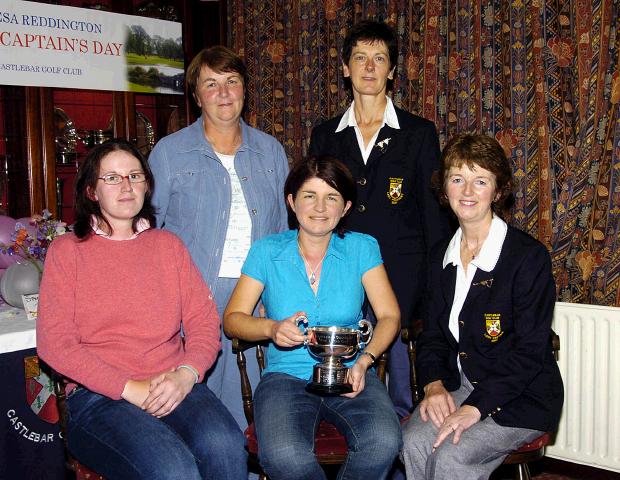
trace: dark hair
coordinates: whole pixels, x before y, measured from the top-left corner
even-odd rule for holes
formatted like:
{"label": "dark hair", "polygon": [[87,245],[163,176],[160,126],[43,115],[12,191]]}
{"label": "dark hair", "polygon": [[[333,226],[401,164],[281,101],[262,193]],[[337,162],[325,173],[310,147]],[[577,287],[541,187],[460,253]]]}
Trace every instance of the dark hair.
{"label": "dark hair", "polygon": [[344,40],[342,51],[342,62],[348,65],[353,49],[359,41],[368,42],[384,42],[388,49],[390,64],[390,70],[394,68],[397,64],[398,58],[398,47],[397,38],[393,29],[385,23],[372,20],[364,20],[352,26],[348,32]]}
{"label": "dark hair", "polygon": [[200,72],[205,65],[217,73],[228,72],[233,72],[238,74],[242,77],[243,85],[247,85],[247,70],[243,61],[235,52],[224,46],[219,45],[203,49],[192,60],[187,70],[186,77],[186,81],[189,92],[194,96]]}
{"label": "dark hair", "polygon": [[459,167],[466,164],[470,169],[477,165],[493,173],[496,178],[496,188],[497,200],[492,201],[492,209],[496,214],[500,214],[507,209],[511,200],[514,181],[512,167],[502,147],[497,140],[486,135],[465,133],[457,135],[448,142],[442,153],[440,168],[433,177],[433,187],[439,194],[439,200],[442,205],[447,206],[448,202],[445,192],[445,183],[450,167]]}
{"label": "dark hair", "polygon": [[[290,228],[294,229],[300,226],[295,214],[288,203],[288,195],[291,194],[294,200],[303,184],[308,180],[312,178],[318,178],[324,181],[333,188],[339,192],[345,203],[351,200],[352,208],[356,200],[356,189],[355,182],[351,173],[347,167],[341,162],[335,158],[327,155],[322,155],[318,156],[311,156],[295,163],[291,169],[285,183],[284,190],[285,199],[287,208]],[[343,237],[346,230],[344,226],[346,214],[340,220],[335,229],[339,237]],[[351,212],[351,207],[347,213]]]}
{"label": "dark hair", "polygon": [[84,239],[92,233],[91,219],[93,215],[101,222],[105,223],[111,233],[112,227],[102,214],[98,201],[92,199],[91,195],[97,184],[101,162],[108,154],[117,151],[124,151],[138,159],[146,177],[146,189],[143,207],[133,219],[132,228],[135,233],[138,221],[143,218],[155,227],[155,210],[151,203],[151,198],[154,186],[154,181],[152,173],[146,160],[139,150],[132,144],[122,139],[112,139],[92,149],[81,163],[78,169],[75,185],[75,210],[76,220],[74,226],[74,233],[79,239]]}

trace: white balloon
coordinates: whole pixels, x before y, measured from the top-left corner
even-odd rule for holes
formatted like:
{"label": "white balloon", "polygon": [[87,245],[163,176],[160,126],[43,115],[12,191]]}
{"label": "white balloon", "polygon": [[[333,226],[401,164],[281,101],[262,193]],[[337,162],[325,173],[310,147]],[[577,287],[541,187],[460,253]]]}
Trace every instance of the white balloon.
{"label": "white balloon", "polygon": [[39,293],[40,275],[39,271],[30,261],[20,260],[6,269],[0,280],[0,293],[7,304],[20,308],[24,308],[21,295]]}

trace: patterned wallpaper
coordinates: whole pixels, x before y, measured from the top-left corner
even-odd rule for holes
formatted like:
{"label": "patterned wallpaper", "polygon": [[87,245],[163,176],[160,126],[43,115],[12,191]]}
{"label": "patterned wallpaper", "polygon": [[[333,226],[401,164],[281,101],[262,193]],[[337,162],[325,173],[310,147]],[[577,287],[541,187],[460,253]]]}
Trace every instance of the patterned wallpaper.
{"label": "patterned wallpaper", "polygon": [[620,306],[620,36],[620,0],[363,0],[229,0],[229,43],[247,62],[250,79],[247,98],[247,121],[282,141],[290,159],[298,158],[306,152],[312,126],[343,111],[351,100],[341,73],[340,46],[350,24],[365,18],[384,20],[395,28],[399,37],[399,59],[393,95],[396,104],[436,122],[442,143],[457,132],[476,131],[497,137],[512,158],[517,187],[510,222],[541,240],[551,251],[559,301]]}

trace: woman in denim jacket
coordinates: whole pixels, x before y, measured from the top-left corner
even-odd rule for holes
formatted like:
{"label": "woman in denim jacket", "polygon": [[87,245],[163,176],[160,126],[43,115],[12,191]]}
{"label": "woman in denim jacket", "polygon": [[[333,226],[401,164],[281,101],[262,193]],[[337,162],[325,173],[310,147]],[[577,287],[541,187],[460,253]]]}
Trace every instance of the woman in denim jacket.
{"label": "woman in denim jacket", "polygon": [[[192,61],[187,72],[188,88],[202,112],[201,117],[191,125],[162,139],[150,154],[149,160],[155,179],[153,202],[156,208],[157,225],[175,233],[183,240],[213,294],[221,316],[240,274],[241,266],[252,243],[263,236],[286,229],[286,209],[282,192],[288,169],[288,163],[283,147],[275,138],[249,126],[241,119],[247,82],[245,64],[235,53],[222,45],[203,49]],[[228,408],[241,426],[246,427],[239,390],[238,372],[228,339],[222,334],[222,351],[207,380],[209,386]],[[251,377],[258,382],[258,366],[248,365]]]}

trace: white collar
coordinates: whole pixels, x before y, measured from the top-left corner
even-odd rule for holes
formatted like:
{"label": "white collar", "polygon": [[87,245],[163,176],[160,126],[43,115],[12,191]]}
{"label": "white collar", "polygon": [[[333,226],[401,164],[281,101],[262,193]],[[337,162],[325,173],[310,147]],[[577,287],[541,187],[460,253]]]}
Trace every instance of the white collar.
{"label": "white collar", "polygon": [[[507,224],[499,217],[494,214],[487,238],[485,240],[479,253],[470,263],[487,272],[492,271],[495,267],[499,258],[501,251],[507,232]],[[452,238],[444,255],[443,262],[443,269],[450,263],[456,266],[462,266],[460,255],[460,246],[462,235],[462,231],[460,227]]]}
{"label": "white collar", "polygon": [[136,225],[136,232],[130,237],[126,239],[119,239],[111,238],[110,235],[98,227],[98,223],[96,215],[91,215],[91,226],[95,234],[108,239],[120,241],[126,240],[130,240],[134,239],[141,233],[151,228],[149,221],[144,218],[139,219]]}
{"label": "white collar", "polygon": [[[400,129],[398,119],[394,105],[390,97],[386,96],[386,107],[384,113],[383,123],[381,128],[385,125],[395,129]],[[353,127],[359,127],[356,120],[354,107],[356,102],[354,100],[349,107],[344,113],[335,131],[337,133],[350,126]]]}

